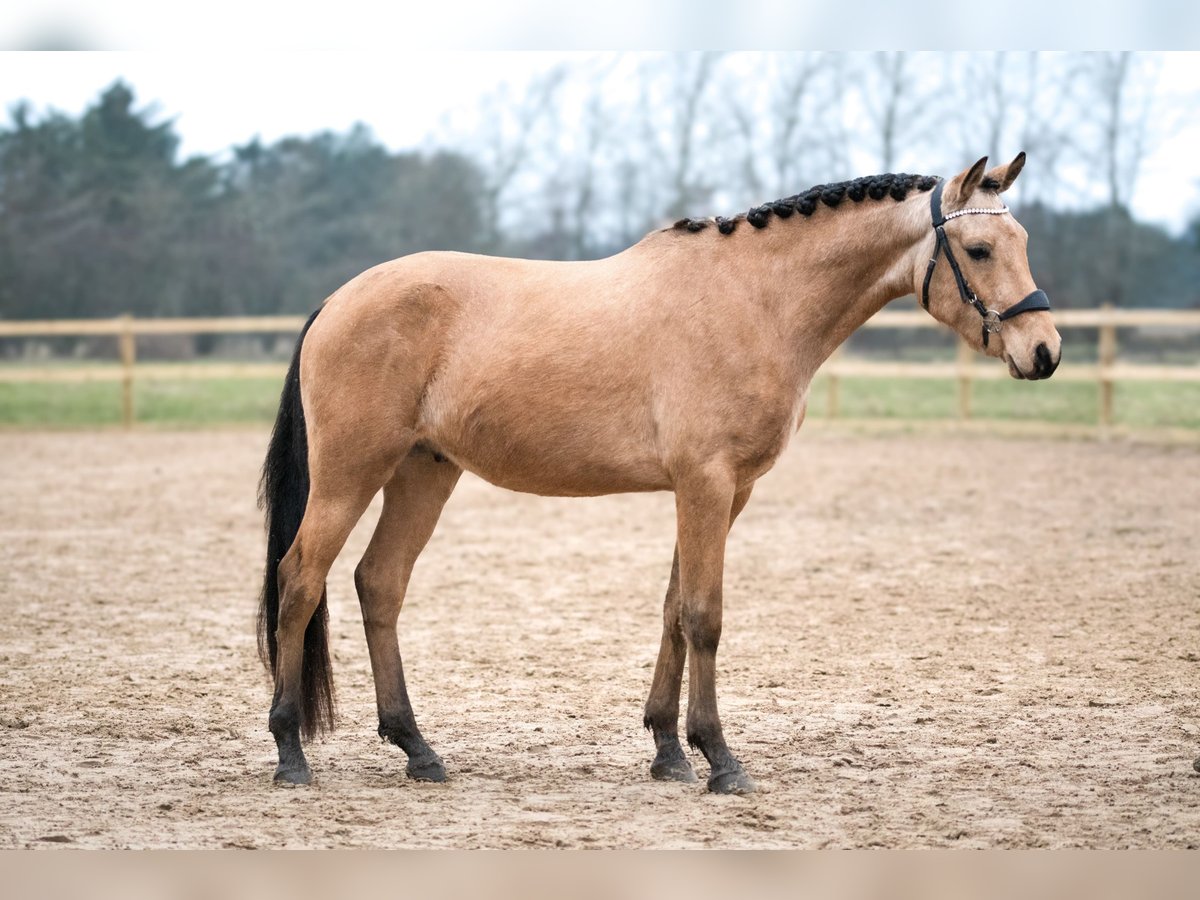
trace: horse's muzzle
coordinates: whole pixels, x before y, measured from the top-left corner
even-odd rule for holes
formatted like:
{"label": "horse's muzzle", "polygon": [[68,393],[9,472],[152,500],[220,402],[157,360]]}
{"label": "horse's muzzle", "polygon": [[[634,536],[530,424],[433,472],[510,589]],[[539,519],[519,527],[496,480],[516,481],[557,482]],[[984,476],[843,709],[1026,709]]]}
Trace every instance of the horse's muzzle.
{"label": "horse's muzzle", "polygon": [[1038,344],[1035,353],[1034,370],[1028,377],[1033,380],[1049,378],[1055,371],[1061,359],[1061,352],[1058,358],[1053,358],[1047,344],[1043,342]]}
{"label": "horse's muzzle", "polygon": [[1042,380],[1050,377],[1057,368],[1061,358],[1054,359],[1046,343],[1042,342],[1036,347],[1032,368],[1028,371],[1024,371],[1018,367],[1012,357],[1006,354],[1005,358],[1012,377],[1023,380]]}

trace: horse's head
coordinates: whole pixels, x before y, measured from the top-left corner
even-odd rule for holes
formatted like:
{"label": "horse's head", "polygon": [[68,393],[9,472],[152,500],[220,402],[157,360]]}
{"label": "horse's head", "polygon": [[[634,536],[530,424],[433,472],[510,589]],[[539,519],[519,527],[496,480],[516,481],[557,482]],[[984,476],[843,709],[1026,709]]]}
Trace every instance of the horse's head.
{"label": "horse's head", "polygon": [[1061,338],[1054,325],[1045,293],[1036,290],[1027,259],[1027,232],[1008,211],[998,196],[1012,185],[1025,163],[1025,153],[1020,154],[1009,164],[986,170],[986,157],[945,183],[941,181],[931,194],[929,248],[914,273],[922,303],[934,317],[953,328],[977,350],[1006,361],[1013,378],[1041,379],[1049,377],[1056,369],[1061,356]]}

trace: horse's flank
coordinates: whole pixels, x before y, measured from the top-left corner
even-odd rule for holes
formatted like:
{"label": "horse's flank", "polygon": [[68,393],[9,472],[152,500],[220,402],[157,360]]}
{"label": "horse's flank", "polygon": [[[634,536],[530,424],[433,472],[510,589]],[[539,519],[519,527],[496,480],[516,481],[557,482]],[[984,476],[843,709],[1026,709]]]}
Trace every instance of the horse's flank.
{"label": "horse's flank", "polygon": [[[317,421],[341,417],[337,410],[377,409],[380,438],[403,448],[419,443],[501,487],[543,494],[580,495],[671,489],[683,468],[720,459],[747,485],[771,466],[802,419],[809,382],[819,366],[844,339],[890,299],[910,291],[912,262],[903,251],[918,242],[926,195],[914,191],[908,200],[858,204],[722,236],[715,227],[695,234],[677,229],[657,230],[621,254],[591,262],[529,261],[444,252],[422,253],[383,264],[355,278],[331,297],[304,343],[304,406]],[[335,389],[323,376],[336,368],[340,375]]]}

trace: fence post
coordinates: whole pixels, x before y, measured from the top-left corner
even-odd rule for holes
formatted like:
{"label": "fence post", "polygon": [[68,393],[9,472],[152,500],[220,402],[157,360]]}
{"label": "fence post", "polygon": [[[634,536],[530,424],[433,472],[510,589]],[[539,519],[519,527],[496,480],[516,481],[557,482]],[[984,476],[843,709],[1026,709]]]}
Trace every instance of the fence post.
{"label": "fence post", "polygon": [[[1116,326],[1107,316],[1099,329],[1098,346],[1099,410],[1099,421],[1102,431],[1107,432],[1113,421],[1114,384],[1112,368],[1115,363],[1117,351]],[[1107,313],[1113,310],[1113,303],[1104,303],[1101,308]]]}
{"label": "fence post", "polygon": [[131,428],[134,422],[135,411],[133,390],[134,368],[136,360],[136,350],[135,335],[132,328],[132,318],[128,313],[120,317],[122,329],[119,335],[119,348],[122,371],[121,385],[122,397],[122,423],[125,428]]}
{"label": "fence post", "polygon": [[828,361],[830,365],[828,377],[826,412],[826,417],[830,419],[838,418],[839,413],[840,388],[838,375],[836,371],[836,366],[841,354],[840,346],[831,356]]}
{"label": "fence post", "polygon": [[974,356],[974,352],[966,340],[960,337],[957,345],[956,360],[958,383],[958,406],[959,418],[964,419],[971,419],[971,407],[972,371]]}

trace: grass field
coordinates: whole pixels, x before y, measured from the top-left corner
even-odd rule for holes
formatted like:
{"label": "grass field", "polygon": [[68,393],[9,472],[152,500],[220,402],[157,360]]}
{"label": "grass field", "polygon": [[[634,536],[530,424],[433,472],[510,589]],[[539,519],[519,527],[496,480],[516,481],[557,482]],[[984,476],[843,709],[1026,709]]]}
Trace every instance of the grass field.
{"label": "grass field", "polygon": [[[197,380],[143,380],[135,385],[136,418],[139,424],[181,426],[268,422],[274,417],[280,384],[275,378]],[[0,383],[0,426],[47,427],[87,427],[120,424],[120,386],[115,382],[69,383]],[[1098,412],[1098,387],[1092,383],[1050,382],[976,381],[972,388],[972,407],[974,419],[1026,420],[1073,425],[1096,424]],[[954,419],[957,414],[957,387],[952,380],[912,380],[845,377],[840,384],[839,417],[850,419]],[[1137,382],[1115,386],[1115,424],[1128,428],[1200,428],[1200,384]],[[826,417],[827,392],[825,379],[818,379],[810,395],[810,418]]]}

